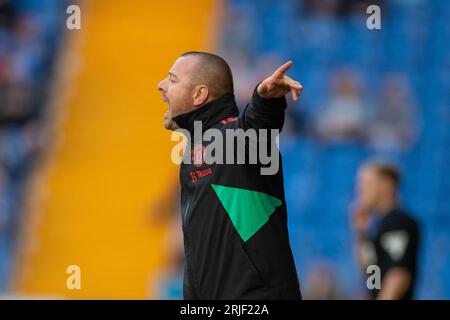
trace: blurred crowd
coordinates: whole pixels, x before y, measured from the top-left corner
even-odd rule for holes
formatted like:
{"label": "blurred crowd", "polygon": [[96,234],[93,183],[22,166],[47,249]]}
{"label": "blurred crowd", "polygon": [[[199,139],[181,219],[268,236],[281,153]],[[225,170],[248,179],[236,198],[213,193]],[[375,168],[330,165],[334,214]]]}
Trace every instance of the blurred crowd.
{"label": "blurred crowd", "polygon": [[[327,1],[287,1],[271,14],[270,1],[263,1],[259,4],[242,1],[232,1],[226,13],[223,34],[222,51],[232,66],[233,71],[237,69],[235,90],[240,106],[244,106],[257,83],[282,62],[284,57],[295,60],[297,78],[303,80],[305,76],[322,78],[312,79],[303,84],[311,83],[320,89],[319,96],[315,97],[305,92],[307,100],[299,108],[294,106],[288,112],[288,126],[285,131],[289,137],[300,133],[311,137],[325,144],[357,143],[376,149],[389,151],[410,150],[417,141],[420,125],[416,100],[407,76],[397,70],[382,70],[378,79],[372,79],[366,74],[374,69],[364,69],[370,62],[354,63],[348,58],[340,59],[338,51],[346,51],[348,45],[344,41],[347,35],[349,41],[353,41],[351,30],[345,30],[347,24],[359,21],[364,28],[367,5],[378,4],[385,13],[382,1]],[[292,19],[276,20],[278,15],[286,15]],[[259,18],[260,23],[254,23],[252,18]],[[358,53],[353,51],[346,52],[350,56]],[[306,66],[306,59],[311,60],[312,64]],[[317,67],[317,76],[314,71],[309,69]],[[286,28],[285,34],[277,34]],[[291,34],[293,28],[298,34]],[[336,42],[330,47],[334,37]],[[370,56],[366,59],[377,59]]]}
{"label": "blurred crowd", "polygon": [[45,117],[45,106],[44,102],[48,91],[52,68],[60,37],[62,28],[54,28],[63,16],[55,14],[64,1],[54,1],[20,0],[0,0],[0,290],[5,288],[7,276],[10,266],[12,250],[17,234],[17,228],[23,204],[23,195],[29,174],[33,164],[45,144],[43,132],[43,124]]}
{"label": "blurred crowd", "polygon": [[[357,168],[368,158],[383,157],[397,164],[405,177],[401,195],[405,202],[424,224],[424,244],[417,298],[450,298],[450,253],[442,249],[450,248],[450,187],[445,174],[446,166],[450,161],[450,104],[448,92],[450,85],[450,2],[443,0],[348,0],[344,1],[334,0],[230,0],[225,2],[219,52],[229,62],[234,74],[237,103],[242,107],[247,103],[257,83],[271,73],[276,66],[289,59],[295,62],[289,75],[302,82],[305,91],[298,105],[290,100],[281,140],[291,241],[305,297],[311,299],[360,298],[361,284],[353,254],[353,237],[348,221],[348,208],[354,197],[354,180]],[[62,35],[66,1],[52,0],[0,0],[0,292],[6,287],[15,237],[23,203],[23,197],[30,171],[46,144],[45,127],[47,98]],[[174,268],[161,277],[161,298],[181,298],[182,249],[179,242],[169,240]],[[375,4],[381,7],[382,30],[369,30],[366,26],[366,7]],[[179,235],[179,226],[175,221],[173,232]]]}
{"label": "blurred crowd", "polygon": [[[289,106],[281,141],[292,246],[306,298],[362,297],[364,281],[358,275],[353,251],[354,237],[348,221],[349,207],[355,196],[355,177],[359,166],[369,159],[386,161],[398,167],[405,177],[401,187],[401,197],[405,204],[424,225],[424,243],[419,261],[421,270],[416,298],[441,298],[450,296],[450,254],[441,248],[449,246],[450,214],[450,186],[444,177],[450,155],[447,151],[450,141],[450,104],[448,92],[450,81],[449,57],[450,29],[450,4],[446,1],[416,1],[398,0],[370,1],[360,0],[338,1],[288,0],[275,3],[267,0],[259,1],[230,0],[222,14],[223,24],[219,51],[229,62],[234,72],[236,97],[239,105],[244,108],[257,84],[283,62],[293,59],[294,65],[289,75],[303,83],[304,92],[298,104],[288,99]],[[367,16],[366,10],[369,5],[379,5],[381,13],[381,30],[369,30],[366,25]]]}

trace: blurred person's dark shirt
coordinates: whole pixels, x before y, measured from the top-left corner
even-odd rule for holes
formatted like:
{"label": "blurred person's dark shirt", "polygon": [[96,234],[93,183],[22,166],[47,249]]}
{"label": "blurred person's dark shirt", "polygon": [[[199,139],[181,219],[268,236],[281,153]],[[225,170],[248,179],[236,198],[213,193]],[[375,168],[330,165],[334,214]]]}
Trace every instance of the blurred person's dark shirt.
{"label": "blurred person's dark shirt", "polygon": [[417,104],[407,79],[401,74],[390,73],[383,77],[383,83],[380,94],[380,100],[368,126],[368,142],[371,147],[377,150],[384,151],[399,151],[408,150],[415,145],[418,137],[419,129]]}
{"label": "blurred person's dark shirt", "polygon": [[[417,270],[417,262],[420,237],[420,232],[418,224],[410,215],[400,208],[397,208],[384,215],[378,223],[374,231],[374,237],[370,240],[373,246],[375,257],[374,264],[379,266],[381,273],[381,284],[383,284],[383,280],[386,274],[391,270],[395,268],[403,268],[407,270],[411,273],[412,278],[410,287],[406,291],[401,300],[409,300],[413,298],[416,280]],[[369,291],[373,299],[376,298],[380,290],[374,289]]]}

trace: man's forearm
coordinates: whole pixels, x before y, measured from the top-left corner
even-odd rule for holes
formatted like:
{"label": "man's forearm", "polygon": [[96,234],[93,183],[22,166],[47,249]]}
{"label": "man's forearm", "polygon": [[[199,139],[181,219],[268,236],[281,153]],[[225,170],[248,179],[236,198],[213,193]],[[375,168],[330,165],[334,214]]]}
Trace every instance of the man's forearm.
{"label": "man's forearm", "polygon": [[411,274],[409,271],[403,268],[395,268],[387,272],[385,276],[381,285],[381,289],[377,297],[378,300],[396,300],[401,298],[409,287],[410,287],[412,279]]}

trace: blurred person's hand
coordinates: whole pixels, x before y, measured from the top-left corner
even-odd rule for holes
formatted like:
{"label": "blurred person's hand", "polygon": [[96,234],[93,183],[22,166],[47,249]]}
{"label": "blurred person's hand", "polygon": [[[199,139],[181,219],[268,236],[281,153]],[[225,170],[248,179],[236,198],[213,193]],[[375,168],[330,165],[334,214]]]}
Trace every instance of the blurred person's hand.
{"label": "blurred person's hand", "polygon": [[290,68],[293,64],[293,61],[288,61],[277,69],[271,76],[267,78],[258,85],[257,90],[258,95],[262,97],[267,99],[272,98],[278,98],[283,96],[292,91],[292,97],[296,102],[302,93],[303,89],[302,85],[298,82],[285,75],[285,74]]}
{"label": "blurred person's hand", "polygon": [[351,214],[351,224],[354,230],[361,236],[365,235],[367,233],[370,223],[370,211],[369,207],[362,202],[358,201],[355,201],[351,206],[350,210]]}

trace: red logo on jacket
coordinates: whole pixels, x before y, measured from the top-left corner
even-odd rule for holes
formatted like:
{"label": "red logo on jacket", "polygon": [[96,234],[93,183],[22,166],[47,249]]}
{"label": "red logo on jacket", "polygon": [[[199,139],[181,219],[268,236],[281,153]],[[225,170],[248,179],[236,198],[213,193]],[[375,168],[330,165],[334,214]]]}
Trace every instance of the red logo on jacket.
{"label": "red logo on jacket", "polygon": [[204,145],[196,145],[191,153],[191,155],[192,163],[195,165],[193,166],[200,167],[203,163],[204,153],[205,147]]}

